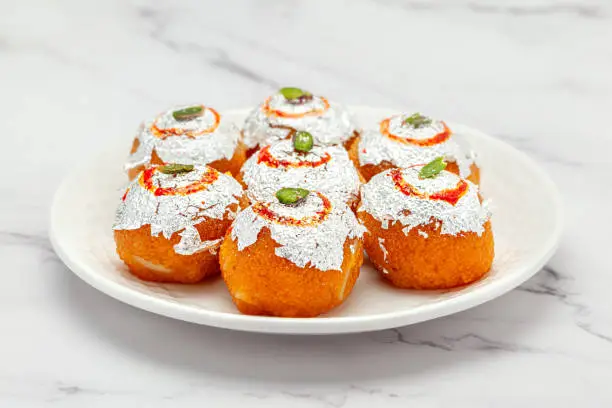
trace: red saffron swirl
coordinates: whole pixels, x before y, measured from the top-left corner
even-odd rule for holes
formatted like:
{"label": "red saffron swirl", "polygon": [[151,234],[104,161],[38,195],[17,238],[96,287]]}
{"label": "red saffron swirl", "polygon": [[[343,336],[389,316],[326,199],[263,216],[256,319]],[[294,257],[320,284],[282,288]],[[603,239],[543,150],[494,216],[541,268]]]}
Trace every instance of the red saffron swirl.
{"label": "red saffron swirl", "polygon": [[290,217],[278,215],[269,208],[269,203],[264,203],[258,202],[253,205],[252,210],[259,216],[268,221],[284,225],[305,227],[317,225],[324,221],[328,217],[332,210],[332,205],[328,198],[317,192],[316,194],[322,199],[322,208],[315,213],[314,215],[305,217],[301,219],[297,219]]}
{"label": "red saffron swirl", "polygon": [[193,139],[204,134],[212,133],[217,129],[220,123],[220,115],[215,109],[208,107],[203,107],[204,111],[209,111],[213,114],[215,119],[212,125],[207,128],[194,130],[177,128],[167,128],[161,129],[157,126],[157,122],[159,119],[159,117],[154,121],[150,128],[151,133],[158,138],[163,140],[169,137],[178,136],[185,136]]}
{"label": "red saffron swirl", "polygon": [[286,112],[277,109],[273,109],[268,105],[272,97],[269,97],[264,103],[262,109],[266,116],[270,117],[293,118],[300,118],[308,116],[319,116],[326,112],[330,107],[330,105],[327,99],[323,97],[318,97],[324,104],[323,108],[315,109],[303,112]]}
{"label": "red saffron swirl", "polygon": [[420,191],[406,181],[403,177],[400,169],[392,169],[389,173],[389,175],[392,179],[396,188],[404,194],[408,196],[412,196],[424,199],[437,200],[445,201],[454,206],[468,190],[468,184],[462,178],[454,188],[453,188],[429,194]]}
{"label": "red saffron swirl", "polygon": [[219,173],[215,170],[211,168],[206,168],[206,171],[202,175],[201,179],[194,182],[188,185],[179,187],[169,187],[165,188],[153,185],[153,176],[156,171],[158,171],[158,167],[150,167],[142,172],[139,179],[139,184],[144,188],[152,193],[156,196],[188,195],[199,192],[206,189],[211,184],[215,182],[219,177]]}
{"label": "red saffron swirl", "polygon": [[258,154],[257,163],[263,163],[269,167],[276,168],[282,167],[283,168],[296,168],[307,167],[314,168],[322,165],[327,163],[331,160],[331,156],[326,152],[319,160],[315,161],[301,161],[293,162],[288,160],[275,158],[270,151],[270,146],[266,146],[260,150]]}
{"label": "red saffron swirl", "polygon": [[380,124],[380,133],[385,136],[393,140],[398,142],[407,144],[411,144],[424,147],[427,146],[431,146],[442,143],[449,139],[451,135],[451,131],[444,122],[442,122],[444,129],[442,132],[437,134],[430,138],[424,139],[405,138],[391,133],[389,129],[390,122],[392,118],[388,118],[383,120]]}

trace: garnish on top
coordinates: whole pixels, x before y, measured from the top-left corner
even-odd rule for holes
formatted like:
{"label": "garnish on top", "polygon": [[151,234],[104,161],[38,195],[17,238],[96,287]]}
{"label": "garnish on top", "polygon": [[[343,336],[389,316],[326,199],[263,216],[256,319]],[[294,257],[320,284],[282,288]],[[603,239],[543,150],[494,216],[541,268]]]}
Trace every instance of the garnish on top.
{"label": "garnish on top", "polygon": [[282,188],[276,192],[276,196],[280,203],[287,205],[291,205],[298,204],[306,198],[311,191],[301,188]]}
{"label": "garnish on top", "polygon": [[417,129],[431,124],[432,123],[432,119],[425,116],[417,112],[413,114],[404,120],[404,124],[408,124]]}
{"label": "garnish on top", "polygon": [[438,157],[430,162],[421,169],[419,173],[419,178],[423,179],[428,178],[433,178],[435,177],[446,168],[447,164],[442,157]]}
{"label": "garnish on top", "polygon": [[194,106],[188,107],[174,111],[172,113],[173,118],[178,121],[185,121],[194,119],[203,115],[204,111],[204,107],[201,105]]}
{"label": "garnish on top", "polygon": [[313,137],[309,132],[303,131],[297,131],[293,136],[293,146],[295,151],[302,153],[306,153],[312,150],[314,142]]}
{"label": "garnish on top", "polygon": [[313,96],[310,92],[294,87],[284,87],[279,90],[279,93],[283,95],[289,102],[294,103],[302,103],[306,101],[311,100]]}
{"label": "garnish on top", "polygon": [[181,174],[190,172],[194,169],[194,165],[190,164],[179,164],[174,163],[170,164],[167,164],[160,167],[159,166],[159,171],[165,174]]}

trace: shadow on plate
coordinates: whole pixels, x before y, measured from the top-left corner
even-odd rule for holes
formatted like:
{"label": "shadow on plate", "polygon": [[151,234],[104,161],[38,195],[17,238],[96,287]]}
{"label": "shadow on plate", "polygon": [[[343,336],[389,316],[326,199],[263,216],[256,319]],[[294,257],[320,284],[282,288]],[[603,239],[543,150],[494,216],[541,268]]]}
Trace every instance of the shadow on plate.
{"label": "shadow on plate", "polygon": [[196,374],[286,383],[336,383],[397,377],[408,378],[451,368],[455,370],[475,365],[481,359],[495,359],[499,353],[539,353],[544,351],[528,347],[523,340],[530,328],[535,327],[553,312],[553,304],[543,296],[533,296],[534,291],[528,288],[551,287],[558,283],[554,274],[540,273],[518,289],[495,300],[470,310],[451,316],[402,328],[369,333],[323,336],[270,335],[240,332],[196,325],[148,313],[117,301],[93,289],[73,274],[59,261],[53,263],[53,289],[65,303],[66,312],[75,315],[80,323],[115,347],[137,358],[144,358],[175,369],[190,371]]}

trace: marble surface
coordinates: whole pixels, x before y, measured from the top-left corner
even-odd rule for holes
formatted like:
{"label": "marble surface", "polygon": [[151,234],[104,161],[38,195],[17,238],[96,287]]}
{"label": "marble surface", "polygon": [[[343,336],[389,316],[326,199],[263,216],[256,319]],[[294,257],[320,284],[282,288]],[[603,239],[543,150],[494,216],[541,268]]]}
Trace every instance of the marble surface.
{"label": "marble surface", "polygon": [[[612,406],[612,344],[612,273],[607,255],[611,227],[609,166],[612,137],[608,120],[612,106],[612,3],[606,0],[416,0],[192,1],[188,2],[8,0],[0,14],[0,128],[5,176],[0,181],[0,252],[3,274],[0,302],[0,407],[287,407],[407,407]],[[535,157],[560,187],[566,208],[566,230],[558,252],[540,274],[505,296],[464,313],[402,329],[365,334],[327,337],[271,336],[239,333],[197,326],[148,314],[114,301],[78,280],[54,255],[47,238],[48,209],[55,188],[79,159],[95,153],[112,139],[132,137],[139,120],[172,104],[201,99],[221,109],[253,105],[279,86],[296,84],[350,104],[416,108],[437,116],[463,122],[491,133]]]}

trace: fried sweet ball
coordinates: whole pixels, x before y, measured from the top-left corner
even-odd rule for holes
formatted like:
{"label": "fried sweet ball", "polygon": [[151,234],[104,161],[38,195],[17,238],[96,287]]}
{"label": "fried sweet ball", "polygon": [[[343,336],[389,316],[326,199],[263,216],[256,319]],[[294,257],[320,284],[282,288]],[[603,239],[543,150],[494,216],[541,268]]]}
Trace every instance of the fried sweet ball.
{"label": "fried sweet ball", "polygon": [[118,208],[114,228],[114,236],[118,255],[127,265],[131,273],[143,280],[162,282],[193,283],[219,273],[218,249],[225,234],[240,207],[246,204],[246,198],[239,183],[229,176],[206,166],[164,165],[151,167],[141,173],[128,187]]}
{"label": "fried sweet ball", "polygon": [[381,120],[376,129],[364,131],[358,140],[354,143],[350,152],[351,159],[357,166],[364,179],[368,181],[376,174],[392,168],[405,168],[426,163],[440,156],[445,157],[448,162],[447,170],[471,181],[478,185],[480,181],[480,171],[473,159],[474,154],[470,152],[465,152],[457,141],[457,138],[444,122],[425,117],[417,113],[410,115],[397,115]]}
{"label": "fried sweet ball", "polygon": [[375,176],[363,187],[361,205],[358,211],[358,217],[367,229],[364,239],[366,252],[377,270],[394,285],[401,288],[420,289],[444,289],[464,285],[478,280],[490,270],[494,256],[494,243],[489,211],[480,202],[478,189],[476,185],[444,170],[433,178],[422,178],[418,175],[423,166],[406,169],[391,169]]}
{"label": "fried sweet ball", "polygon": [[309,131],[315,138],[315,143],[319,145],[342,145],[349,150],[353,142],[359,134],[351,116],[345,108],[338,104],[328,101],[325,97],[313,95],[306,91],[296,88],[283,88],[269,97],[249,114],[245,121],[242,132],[243,140],[247,147],[249,156],[262,147],[283,139],[290,138],[295,131]]}
{"label": "fried sweet ball", "polygon": [[169,110],[141,126],[133,142],[129,157],[125,166],[128,176],[132,180],[143,170],[150,165],[162,165],[166,163],[175,163],[207,165],[223,173],[230,172],[233,176],[237,175],[246,158],[246,146],[242,143],[240,132],[233,124],[225,122],[220,114],[212,108],[201,105],[194,105]]}
{"label": "fried sweet ball", "polygon": [[363,249],[362,235],[364,230],[348,207],[340,202],[332,202],[320,193],[311,193],[298,205],[285,205],[279,202],[265,203],[258,202],[239,213],[221,246],[220,259],[222,275],[237,308],[245,314],[285,317],[314,317],[326,312],[339,305],[349,296],[356,281],[363,261]]}
{"label": "fried sweet ball", "polygon": [[161,235],[157,236],[152,236],[150,224],[135,230],[115,230],[114,234],[118,255],[127,266],[132,274],[143,280],[149,281],[173,283],[196,283],[207,277],[216,275],[220,272],[216,249],[220,242],[218,237],[232,224],[230,218],[221,220],[204,220],[195,226],[201,240],[209,243],[209,247],[203,247],[201,251],[188,255],[179,254],[174,250],[181,240],[180,233],[175,233],[168,239]]}
{"label": "fried sweet ball", "polygon": [[275,200],[275,195],[278,190],[284,187],[297,185],[312,191],[319,191],[332,200],[343,202],[355,210],[359,200],[359,191],[361,184],[359,174],[350,160],[347,153],[342,147],[335,145],[330,146],[310,145],[306,151],[300,151],[295,148],[293,140],[282,140],[264,147],[248,159],[242,169],[238,180],[242,182],[247,191],[247,196],[254,202]]}

